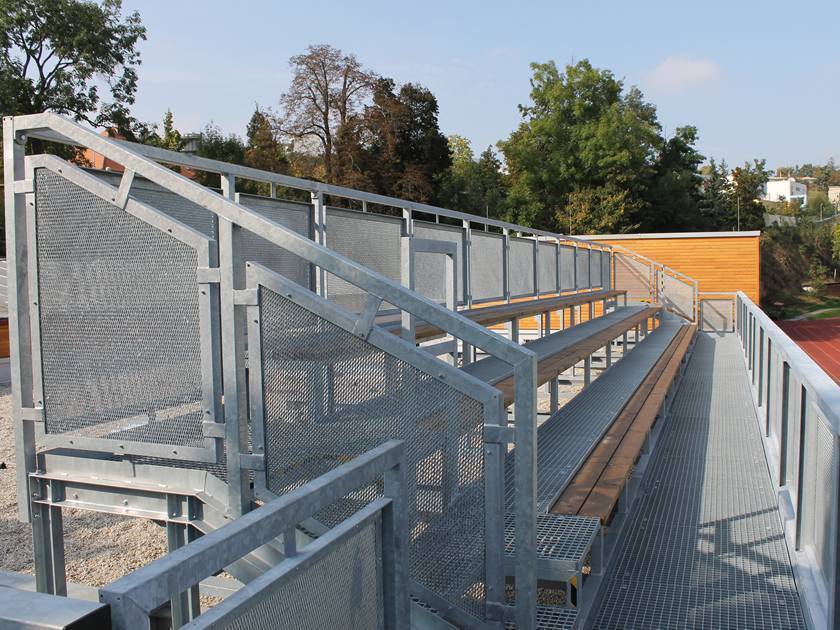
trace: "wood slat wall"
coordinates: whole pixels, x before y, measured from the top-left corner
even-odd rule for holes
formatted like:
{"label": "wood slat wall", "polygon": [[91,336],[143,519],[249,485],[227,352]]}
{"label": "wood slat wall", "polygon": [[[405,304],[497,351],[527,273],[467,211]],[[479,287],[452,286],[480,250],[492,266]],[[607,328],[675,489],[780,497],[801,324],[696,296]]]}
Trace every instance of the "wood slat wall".
{"label": "wood slat wall", "polygon": [[724,233],[717,235],[706,233],[694,235],[659,235],[655,234],[613,238],[609,235],[587,237],[604,243],[619,245],[670,267],[699,281],[699,292],[728,292],[743,291],[757,304],[760,296],[760,263],[759,234],[755,232],[739,233]]}

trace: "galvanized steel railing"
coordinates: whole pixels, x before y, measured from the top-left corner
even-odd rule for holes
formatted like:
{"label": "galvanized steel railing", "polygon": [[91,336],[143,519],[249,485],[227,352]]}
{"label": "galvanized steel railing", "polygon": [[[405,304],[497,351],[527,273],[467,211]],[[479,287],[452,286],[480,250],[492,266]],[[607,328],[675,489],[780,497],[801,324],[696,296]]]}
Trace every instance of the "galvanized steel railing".
{"label": "galvanized steel railing", "polygon": [[613,288],[628,291],[628,300],[661,304],[665,308],[691,322],[697,322],[699,305],[698,297],[699,285],[697,281],[683,273],[630,250],[620,245],[613,245]]}
{"label": "galvanized steel railing", "polygon": [[[402,368],[385,372],[397,378],[396,391],[430,401],[432,412],[420,425],[430,431],[460,427],[435,400],[434,387],[418,390],[415,381],[444,383],[448,391],[478,403],[479,439],[448,442],[456,451],[441,455],[456,466],[441,483],[441,494],[451,503],[480,493],[486,531],[484,554],[479,556],[485,580],[474,596],[480,607],[477,617],[444,597],[429,602],[462,623],[497,625],[514,614],[519,627],[533,627],[536,601],[535,545],[536,360],[531,351],[505,339],[236,200],[235,178],[243,175],[287,186],[301,181],[224,164],[221,195],[136,152],[137,146],[114,142],[55,114],[4,118],[4,152],[13,410],[19,478],[19,505],[25,519],[29,508],[28,474],[35,470],[35,448],[62,447],[156,458],[177,468],[184,461],[224,462],[231,515],[241,515],[251,504],[249,476],[265,477],[270,492],[270,440],[259,443],[260,409],[272,390],[254,376],[268,365],[304,367],[328,382],[343,383],[317,353],[329,357],[348,348],[303,343],[304,355],[293,345],[265,355],[265,324],[283,307],[303,314],[299,330],[350,336],[369,344],[368,367],[398,359]],[[513,366],[516,380],[515,429],[508,432],[498,391],[416,348],[408,332],[402,340],[375,326],[375,316],[384,302],[432,326]],[[355,288],[362,297],[360,312],[318,299],[316,294],[270,269],[247,271],[247,241],[257,239],[302,261],[315,273],[317,289],[331,276]],[[508,441],[515,442],[517,583],[516,612],[505,605],[502,526],[503,457]],[[26,135],[89,148],[126,168],[116,187],[52,155],[24,156]],[[323,194],[338,194],[382,204],[383,198],[307,182],[316,190],[315,217],[324,218]],[[459,449],[472,449],[484,455],[480,478],[459,477]],[[367,392],[364,400],[349,399],[356,407],[324,407],[316,417],[328,418],[383,401]],[[252,395],[250,415],[245,403],[246,343],[253,387],[263,387],[263,399]],[[167,200],[134,186],[136,177],[146,179],[171,197]],[[383,393],[389,384],[377,376],[366,385]],[[441,552],[432,538],[413,538],[429,546],[430,555]],[[438,595],[432,582],[420,597]],[[428,207],[405,203],[410,209],[428,213]],[[359,391],[352,378],[343,391]],[[254,449],[249,450],[249,416]],[[162,212],[156,205],[178,203]]]}
{"label": "galvanized steel railing", "polygon": [[743,348],[771,472],[778,490],[787,540],[797,575],[797,584],[815,628],[836,627],[840,616],[839,583],[840,569],[838,511],[840,507],[840,387],[743,292],[737,294],[737,331]]}
{"label": "galvanized steel railing", "polygon": [[[392,441],[373,449],[273,501],[100,589],[100,600],[110,605],[112,623],[115,630],[131,630],[156,627],[153,619],[157,611],[171,600],[173,627],[198,628],[231,627],[247,628],[350,627],[401,630],[409,627],[408,565],[406,554],[405,485],[402,442]],[[202,614],[198,583],[282,535],[285,560]],[[359,508],[304,547],[297,547],[295,526],[358,488],[371,483],[382,482],[385,496]]]}

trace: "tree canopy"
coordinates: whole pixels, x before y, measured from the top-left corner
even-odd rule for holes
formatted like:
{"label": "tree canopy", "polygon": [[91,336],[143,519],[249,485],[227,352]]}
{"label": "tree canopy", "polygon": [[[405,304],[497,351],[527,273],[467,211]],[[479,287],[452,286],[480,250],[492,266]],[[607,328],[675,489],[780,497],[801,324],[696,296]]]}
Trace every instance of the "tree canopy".
{"label": "tree canopy", "polygon": [[138,79],[137,69],[140,64],[138,41],[146,39],[146,31],[137,12],[123,16],[121,0],[104,0],[100,3],[74,0],[0,0],[0,110],[5,114],[25,114],[53,111],[96,126],[116,127],[123,135],[132,136],[138,133],[137,121],[130,116],[129,109],[134,102]]}

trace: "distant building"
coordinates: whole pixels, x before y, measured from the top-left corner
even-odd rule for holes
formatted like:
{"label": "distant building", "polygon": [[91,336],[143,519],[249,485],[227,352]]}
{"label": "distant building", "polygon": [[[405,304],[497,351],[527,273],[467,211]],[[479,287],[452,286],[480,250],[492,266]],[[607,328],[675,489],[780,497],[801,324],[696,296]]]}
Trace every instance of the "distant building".
{"label": "distant building", "polygon": [[771,177],[768,181],[765,187],[765,193],[762,199],[773,202],[800,200],[803,206],[807,204],[807,184],[792,177]]}
{"label": "distant building", "polygon": [[828,186],[828,201],[836,206],[840,205],[840,186]]}

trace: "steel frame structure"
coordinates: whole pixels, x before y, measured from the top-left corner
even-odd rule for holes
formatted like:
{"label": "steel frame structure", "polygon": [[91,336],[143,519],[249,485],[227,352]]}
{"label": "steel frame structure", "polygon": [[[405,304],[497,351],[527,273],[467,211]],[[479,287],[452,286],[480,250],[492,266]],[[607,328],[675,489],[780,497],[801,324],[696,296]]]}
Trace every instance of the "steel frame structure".
{"label": "steel frame structure", "polygon": [[[180,462],[223,466],[226,479],[225,516],[238,522],[251,511],[254,499],[277,499],[265,483],[262,383],[260,312],[262,289],[271,289],[298,306],[482,404],[485,486],[485,625],[493,628],[514,620],[518,627],[534,627],[536,618],[536,361],[534,353],[519,344],[514,320],[510,341],[457,314],[457,305],[591,290],[597,286],[612,287],[615,279],[613,250],[600,244],[421,204],[285,176],[150,147],[112,140],[52,113],[3,118],[13,420],[18,461],[18,500],[22,519],[32,521],[39,591],[64,593],[62,508],[72,504],[49,465],[71,460],[35,454],[37,449],[74,449],[73,466],[84,468],[88,452],[91,471],[101,465],[100,455],[159,459],[183,473]],[[199,264],[193,270],[199,307],[202,446],[58,434],[48,431],[49,410],[44,394],[38,253],[37,174],[47,170],[102,201],[194,250]],[[368,203],[401,209],[402,284],[330,249],[327,199],[332,197],[361,202],[363,215],[391,220],[369,211]],[[279,186],[307,191],[311,194],[311,232],[303,236],[246,206],[247,197],[236,192],[237,177],[270,184],[273,200]],[[77,166],[48,155],[24,156],[27,138],[38,138],[88,148],[125,167],[115,186]],[[475,348],[510,365],[515,377],[514,427],[508,427],[500,392],[455,367],[459,343],[464,363],[472,360]],[[207,211],[213,218],[215,239],[132,197],[132,185],[142,180]],[[275,247],[297,256],[311,271],[309,287],[302,286],[245,257],[237,243],[240,233],[256,234]],[[515,445],[516,604],[506,604],[504,578],[504,457],[509,443]],[[474,240],[491,235],[501,241],[498,295],[474,297],[471,252]],[[413,292],[418,252],[444,256],[446,286],[443,304]],[[175,491],[166,497],[170,550],[177,550],[190,540],[191,501]],[[461,221],[461,244],[414,237],[416,229],[430,215],[441,226],[441,219]],[[340,278],[364,298],[358,313],[328,301],[328,277]],[[457,622],[475,626],[475,620],[432,592],[412,582],[410,590]],[[414,344],[413,321],[426,321],[452,340],[430,351]],[[221,193],[206,189],[159,162],[220,173]],[[401,312],[402,336],[395,336],[375,324],[384,303]],[[144,496],[128,482],[92,492],[91,496]],[[534,275],[513,286],[512,265],[525,265]],[[172,609],[185,619],[196,597],[190,596]],[[368,516],[391,507],[381,500]],[[652,300],[664,295],[653,280]],[[119,513],[142,516],[142,511],[127,509]],[[550,315],[542,329],[550,333]],[[253,474],[256,491],[249,490]],[[459,284],[465,288],[459,301]]]}
{"label": "steel frame structure", "polygon": [[[504,592],[488,592],[487,620],[513,618],[524,628],[532,625],[535,618],[536,584],[533,559],[536,542],[535,507],[536,390],[534,384],[536,365],[533,353],[384,277],[234,202],[236,169],[223,175],[221,196],[132,150],[136,147],[114,142],[54,114],[4,118],[4,148],[10,278],[10,340],[12,357],[13,411],[19,467],[19,502],[22,519],[30,518],[33,484],[27,476],[38,471],[35,453],[47,413],[38,389],[39,348],[32,330],[39,317],[37,301],[38,275],[32,264],[37,226],[32,219],[35,169],[53,167],[64,178],[157,228],[204,248],[207,267],[196,270],[202,295],[207,298],[210,313],[219,313],[220,328],[208,327],[210,342],[203,345],[202,361],[205,389],[213,392],[212,404],[205,400],[204,411],[219,420],[202,424],[210,443],[224,440],[228,489],[227,510],[232,518],[247,512],[253,500],[247,488],[250,471],[259,465],[247,450],[248,410],[245,404],[245,316],[250,303],[247,288],[236,284],[242,262],[234,253],[236,230],[248,230],[296,255],[316,268],[318,275],[332,274],[368,293],[370,303],[384,301],[438,327],[447,334],[510,364],[516,375],[517,402],[515,412],[516,426],[512,432],[487,430],[497,441],[487,446],[491,461],[500,460],[504,444],[511,439],[516,444],[517,524],[517,604],[514,611],[503,605]],[[129,198],[134,176],[142,177],[214,213],[218,218],[218,254],[213,257],[213,243],[198,238],[194,232]],[[83,146],[107,156],[125,167],[118,188],[93,180],[72,163],[59,166],[47,157],[23,157],[27,135]],[[68,441],[65,445],[76,448],[195,461],[210,459],[209,450],[172,452],[169,446]],[[458,370],[413,347],[412,361],[429,370],[434,361],[434,376],[454,382],[462,377]],[[46,523],[40,506],[31,513],[34,529],[60,530],[60,519]],[[36,546],[40,566],[45,568],[60,554]],[[55,590],[56,579],[43,570],[40,586],[45,591]],[[491,426],[501,423],[500,403],[495,403],[487,420]],[[35,541],[58,546],[57,537],[35,533]],[[502,518],[498,518],[498,549],[488,553],[502,555]],[[221,361],[223,408],[218,393],[218,357]],[[359,322],[370,320],[370,309],[363,310]]]}
{"label": "steel frame structure", "polygon": [[[231,623],[256,608],[265,610],[266,616],[271,617],[270,597],[312,567],[338,546],[352,543],[352,536],[372,524],[377,540],[377,553],[370,561],[377,564],[378,588],[381,592],[384,628],[388,630],[407,628],[409,624],[409,602],[407,585],[406,528],[404,506],[404,472],[402,468],[403,446],[400,441],[390,441],[348,462],[305,485],[263,506],[101,589],[100,599],[111,606],[112,625],[118,630],[152,627],[153,614],[171,599],[184,599],[182,608],[190,612],[173,625],[192,619],[191,628],[208,628]],[[284,536],[284,560],[207,612],[199,615],[196,584],[280,535]],[[384,478],[384,496],[374,501],[299,551],[289,534],[298,524],[350,491],[380,477]],[[368,593],[368,597],[377,597],[377,593]]]}

